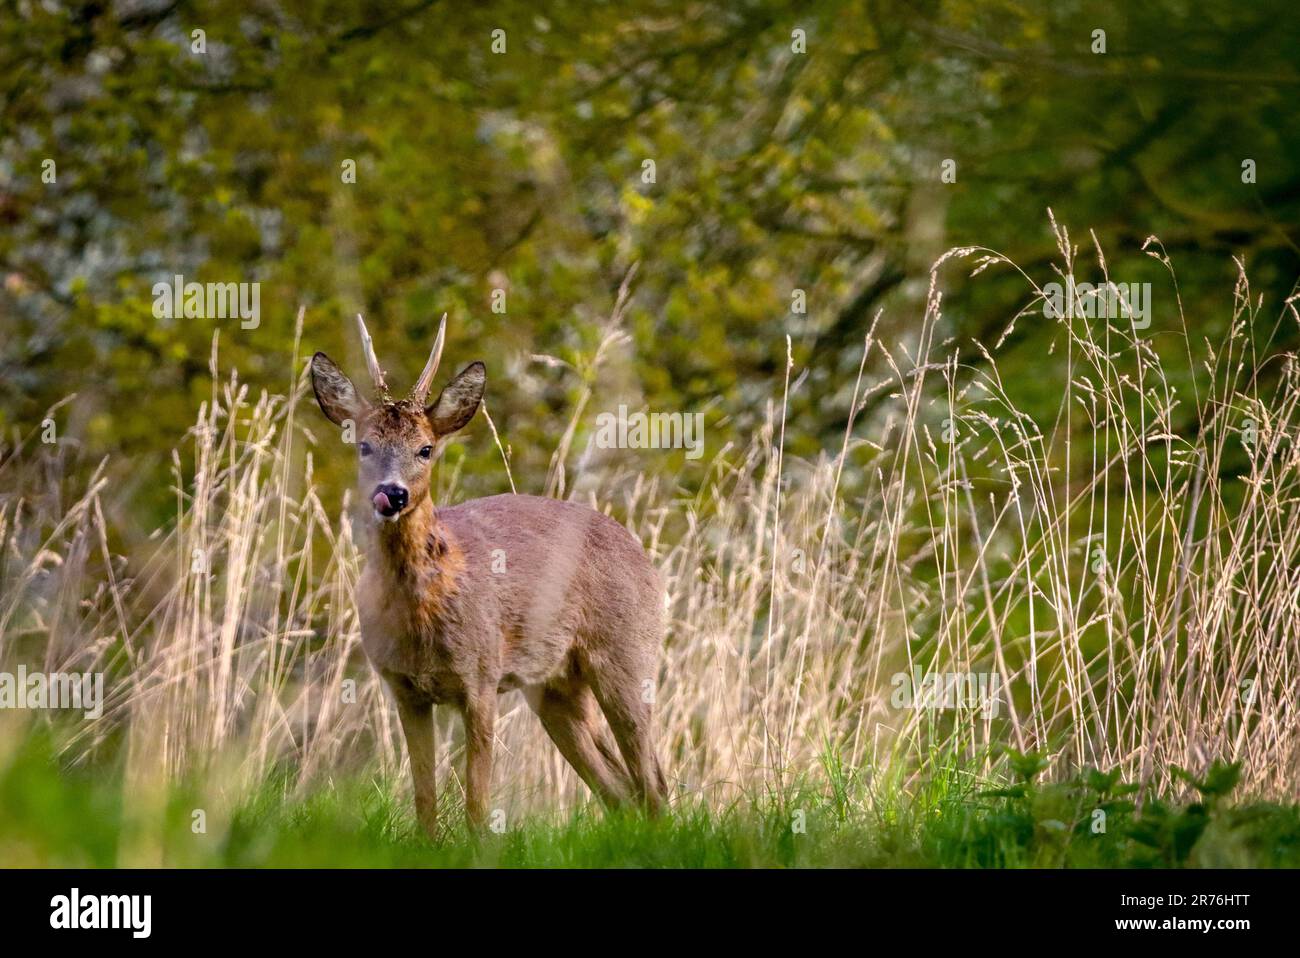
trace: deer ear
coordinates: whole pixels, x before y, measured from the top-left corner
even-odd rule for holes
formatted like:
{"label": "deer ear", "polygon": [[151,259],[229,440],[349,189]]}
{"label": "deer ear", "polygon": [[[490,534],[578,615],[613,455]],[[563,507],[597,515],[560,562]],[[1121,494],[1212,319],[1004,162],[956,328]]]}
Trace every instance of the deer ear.
{"label": "deer ear", "polygon": [[343,425],[345,420],[356,420],[364,410],[366,405],[360,397],[352,383],[337,365],[324,352],[316,352],[311,360],[311,373],[314,392],[321,409],[327,418],[337,425]]}
{"label": "deer ear", "polygon": [[477,360],[465,368],[444,388],[435,402],[425,410],[435,435],[441,436],[452,433],[460,429],[470,421],[479,407],[484,393],[486,381],[485,364]]}

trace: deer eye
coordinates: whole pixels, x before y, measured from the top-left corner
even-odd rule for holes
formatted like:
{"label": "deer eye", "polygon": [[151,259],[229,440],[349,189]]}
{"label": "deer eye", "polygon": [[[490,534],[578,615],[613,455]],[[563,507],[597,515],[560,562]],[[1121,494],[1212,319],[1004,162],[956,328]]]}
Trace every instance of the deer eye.
{"label": "deer eye", "polygon": [[432,445],[426,445],[418,450],[417,455],[422,459],[427,460],[431,458],[433,449]]}
{"label": "deer eye", "polygon": [[373,452],[369,443],[362,441],[358,446],[359,455],[364,458],[369,456]]}

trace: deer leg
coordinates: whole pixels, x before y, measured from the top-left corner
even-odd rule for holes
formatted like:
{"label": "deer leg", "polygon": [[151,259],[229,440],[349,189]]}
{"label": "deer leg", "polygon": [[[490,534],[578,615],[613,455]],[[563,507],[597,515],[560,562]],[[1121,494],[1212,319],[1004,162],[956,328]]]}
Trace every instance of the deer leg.
{"label": "deer leg", "polygon": [[652,738],[652,705],[642,699],[640,681],[633,672],[611,669],[607,675],[592,674],[593,689],[618,744],[638,798],[651,815],[658,815],[666,798],[666,782],[655,751]]}
{"label": "deer leg", "polygon": [[436,745],[432,703],[412,694],[399,683],[390,683],[398,707],[399,717],[406,742],[412,778],[417,819],[424,832],[431,838],[437,837]]}
{"label": "deer leg", "polygon": [[548,686],[530,694],[528,700],[557,748],[591,790],[608,807],[619,807],[629,796],[629,783],[621,760],[598,724],[597,704],[589,686],[582,684],[570,684],[562,687]]}
{"label": "deer leg", "polygon": [[492,688],[467,691],[463,708],[466,744],[466,816],[471,828],[481,828],[486,821],[491,785],[491,774],[497,702],[496,690]]}
{"label": "deer leg", "polygon": [[588,729],[592,736],[596,748],[608,766],[623,784],[625,792],[630,795],[633,790],[631,779],[626,769],[617,744],[606,722],[601,719],[598,704],[590,716],[588,722]]}

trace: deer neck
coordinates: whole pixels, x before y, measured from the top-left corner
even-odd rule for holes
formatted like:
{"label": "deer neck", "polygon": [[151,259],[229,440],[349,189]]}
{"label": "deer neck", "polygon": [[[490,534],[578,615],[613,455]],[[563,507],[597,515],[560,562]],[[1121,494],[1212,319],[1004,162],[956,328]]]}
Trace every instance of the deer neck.
{"label": "deer neck", "polygon": [[417,505],[393,522],[379,523],[374,549],[376,559],[389,581],[407,584],[422,593],[437,585],[450,586],[453,544],[445,527],[438,521],[437,512],[430,497],[426,495]]}

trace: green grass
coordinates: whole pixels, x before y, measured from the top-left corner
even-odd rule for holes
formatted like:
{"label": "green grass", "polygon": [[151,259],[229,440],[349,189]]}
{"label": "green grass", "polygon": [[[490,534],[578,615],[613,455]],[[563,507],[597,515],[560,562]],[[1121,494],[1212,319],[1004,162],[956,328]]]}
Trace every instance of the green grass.
{"label": "green grass", "polygon": [[[156,815],[142,825],[124,810],[122,781],[110,773],[61,768],[52,759],[48,740],[38,736],[26,741],[0,773],[0,862],[7,866],[92,866],[151,864],[182,867],[636,867],[709,868],[790,867],[1300,867],[1300,807],[1228,803],[1236,772],[1225,765],[1198,781],[1202,801],[1179,805],[1149,801],[1141,815],[1134,813],[1131,789],[1095,772],[1069,783],[1039,784],[1034,756],[1012,756],[1020,780],[998,789],[980,789],[955,770],[911,793],[883,787],[871,793],[832,763],[819,787],[793,787],[784,801],[770,798],[717,811],[680,798],[671,813],[653,822],[636,815],[610,815],[591,805],[558,822],[527,820],[475,838],[467,835],[455,807],[447,808],[445,833],[437,843],[424,839],[391,783],[360,778],[327,786],[296,800],[281,784],[271,782],[224,819],[209,812],[205,830],[195,833],[194,810],[205,806],[197,791],[175,790],[161,802]],[[156,851],[146,862],[128,852],[142,843]],[[1106,812],[1105,831],[1096,831],[1097,809]]]}

